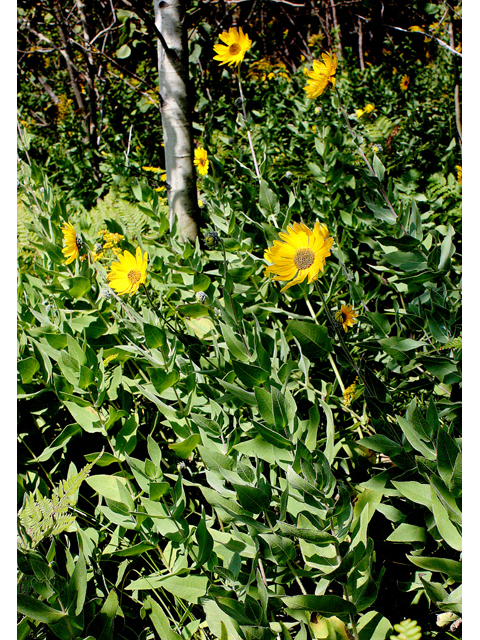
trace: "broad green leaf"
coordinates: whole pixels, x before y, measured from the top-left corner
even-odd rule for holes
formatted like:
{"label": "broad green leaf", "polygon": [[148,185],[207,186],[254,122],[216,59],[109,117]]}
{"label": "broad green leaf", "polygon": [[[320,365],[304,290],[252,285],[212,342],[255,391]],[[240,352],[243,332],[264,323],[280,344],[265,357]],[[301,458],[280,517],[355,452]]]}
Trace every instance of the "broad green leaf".
{"label": "broad green leaf", "polygon": [[300,528],[281,521],[277,521],[277,524],[281,532],[286,536],[297,537],[312,543],[321,544],[327,544],[334,543],[338,540],[329,533],[311,528]]}
{"label": "broad green leaf", "polygon": [[195,531],[195,535],[199,550],[198,552],[197,565],[200,566],[209,560],[212,552],[214,543],[211,535],[206,525],[205,512],[202,507],[202,516],[198,525]]}
{"label": "broad green leaf", "polygon": [[385,255],[385,261],[397,268],[407,272],[416,271],[421,271],[427,268],[427,262],[425,257],[421,252],[417,251],[405,252],[395,251]]}
{"label": "broad green leaf", "polygon": [[436,457],[434,449],[428,446],[420,439],[421,435],[415,429],[412,423],[400,416],[396,416],[398,423],[409,442],[415,450],[421,453],[429,460],[435,461]]}
{"label": "broad green leaf", "polygon": [[455,251],[455,248],[452,241],[452,238],[455,233],[455,231],[450,223],[449,223],[447,232],[443,241],[441,245],[441,254],[438,266],[438,270],[441,271],[444,269],[448,269],[451,258]]}
{"label": "broad green leaf", "polygon": [[256,514],[268,509],[271,499],[271,487],[265,483],[264,488],[258,488],[245,485],[234,484],[235,491],[237,492],[239,503],[244,509],[254,514]]}
{"label": "broad green leaf", "polygon": [[256,401],[254,393],[249,392],[242,388],[237,385],[227,382],[224,380],[219,380],[218,383],[222,386],[234,396],[240,400],[244,403],[252,406],[256,406]]}
{"label": "broad green leaf", "polygon": [[65,401],[64,403],[67,408],[77,423],[81,426],[83,430],[89,433],[95,433],[103,430],[103,429],[98,412],[91,406],[82,407],[73,402]]}
{"label": "broad green leaf", "polygon": [[23,384],[29,384],[32,382],[34,375],[40,368],[39,362],[33,357],[29,357],[24,359],[17,362],[18,371],[21,377]]}
{"label": "broad green leaf", "polygon": [[60,620],[66,616],[66,613],[57,610],[47,605],[33,597],[21,594],[17,594],[17,608],[18,612],[35,621],[43,623],[50,624]]}
{"label": "broad green leaf", "polygon": [[310,611],[326,616],[334,615],[355,614],[356,610],[355,606],[350,602],[338,596],[325,596],[303,595],[297,596],[285,596],[281,598],[284,604],[288,609]]}
{"label": "broad green leaf", "polygon": [[456,460],[459,453],[459,448],[456,442],[447,432],[444,428],[439,428],[437,438],[437,465],[439,473],[445,484],[448,486],[454,469]]}
{"label": "broad green leaf", "polygon": [[283,564],[287,561],[295,560],[296,552],[294,543],[286,537],[271,533],[264,533],[259,535],[268,545],[273,555],[277,561]]}
{"label": "broad green leaf", "polygon": [[234,360],[232,363],[233,368],[237,376],[244,385],[248,388],[253,388],[257,385],[260,385],[267,381],[269,377],[269,373],[258,366],[249,364]]}
{"label": "broad green leaf", "polygon": [[156,467],[160,467],[161,459],[162,459],[161,450],[158,444],[150,434],[149,434],[147,438],[147,447],[148,453],[152,462],[153,462]]}
{"label": "broad green leaf", "polygon": [[143,327],[145,339],[147,345],[149,349],[156,349],[159,347],[166,345],[166,338],[164,329],[147,323],[144,323]]}
{"label": "broad green leaf", "polygon": [[430,489],[430,485],[419,483],[415,481],[392,481],[392,483],[401,493],[415,504],[423,504],[432,511],[432,506]]}
{"label": "broad green leaf", "polygon": [[378,612],[371,610],[359,618],[357,625],[357,629],[359,637],[359,640],[384,640],[388,637],[388,633],[392,630],[392,626],[388,620]]}
{"label": "broad green leaf", "polygon": [[381,183],[383,179],[385,172],[385,168],[383,164],[377,155],[378,154],[373,154],[373,159],[372,164],[375,175]]}
{"label": "broad green leaf", "polygon": [[178,456],[184,459],[189,458],[193,451],[201,442],[201,436],[198,434],[193,434],[181,442],[174,443],[169,445],[169,448],[175,451]]}
{"label": "broad green leaf", "polygon": [[68,590],[68,595],[69,603],[68,608],[70,615],[77,616],[82,612],[86,596],[87,582],[87,570],[84,555],[80,550],[77,562],[69,583]]}
{"label": "broad green leaf", "polygon": [[434,487],[431,485],[431,495],[434,518],[439,532],[442,537],[449,546],[458,551],[462,551],[462,539],[461,535],[450,519],[446,509],[440,501],[436,494]]}
{"label": "broad green leaf", "polygon": [[153,501],[159,501],[161,497],[167,494],[170,490],[170,486],[168,482],[149,482],[149,499]]}
{"label": "broad green leaf", "polygon": [[389,208],[374,204],[375,203],[365,202],[366,206],[372,211],[377,219],[384,221],[391,225],[397,224],[397,220],[393,212]]}
{"label": "broad green leaf", "polygon": [[262,437],[266,442],[270,443],[275,446],[282,448],[291,449],[293,448],[293,443],[285,437],[273,430],[255,421],[252,422],[254,428]]}
{"label": "broad green leaf", "polygon": [[457,582],[462,582],[462,563],[454,560],[444,558],[416,556],[407,556],[408,559],[415,565],[428,571],[440,572]]}
{"label": "broad green leaf", "polygon": [[264,214],[268,217],[273,215],[274,217],[278,215],[280,211],[280,207],[279,203],[278,198],[274,192],[269,188],[267,182],[263,178],[260,182],[259,203],[260,207]]}
{"label": "broad green leaf", "polygon": [[221,322],[220,323],[220,328],[226,344],[229,351],[233,359],[239,360],[243,362],[249,362],[250,360],[244,345],[235,335],[232,329],[227,325]]}
{"label": "broad green leaf", "polygon": [[259,387],[255,387],[254,390],[257,405],[261,415],[267,424],[271,426],[275,426],[275,421],[272,406],[272,398],[270,393],[266,390]]}
{"label": "broad green leaf", "polygon": [[67,278],[61,282],[66,291],[68,291],[73,298],[79,298],[91,289],[91,283],[90,279],[82,276],[76,276],[78,277]]}
{"label": "broad green leaf", "polygon": [[458,498],[462,494],[462,455],[460,452],[457,456],[452,474],[449,480],[448,487],[454,498]]}
{"label": "broad green leaf", "polygon": [[144,608],[148,613],[151,620],[161,640],[181,640],[181,636],[172,630],[167,617],[161,607],[154,599],[148,596],[143,601]]}
{"label": "broad green leaf", "polygon": [[205,576],[189,575],[183,577],[179,576],[173,576],[161,577],[156,574],[151,576],[137,579],[125,586],[127,590],[147,590],[163,588],[175,596],[192,604],[198,604],[198,600],[206,594],[209,579]]}
{"label": "broad green leaf", "polygon": [[95,627],[94,625],[97,640],[113,640],[113,622],[119,608],[119,601],[116,592],[112,589],[109,593],[99,613],[94,619]]}
{"label": "broad green leaf", "polygon": [[328,331],[326,327],[317,325],[312,322],[297,320],[292,320],[288,323],[287,327],[300,344],[302,348],[310,359],[314,358],[325,359],[332,348],[332,340],[328,335]]}
{"label": "broad green leaf", "polygon": [[124,59],[129,58],[132,52],[131,48],[126,44],[123,44],[116,52],[116,57],[120,59]]}
{"label": "broad green leaf", "polygon": [[425,527],[420,527],[405,523],[401,523],[393,532],[393,533],[388,536],[387,541],[392,542],[426,542],[427,538],[427,533]]}
{"label": "broad green leaf", "polygon": [[205,316],[209,316],[209,311],[207,307],[201,303],[192,303],[184,305],[178,305],[177,310],[183,317],[190,318],[199,318]]}
{"label": "broad green leaf", "polygon": [[123,477],[98,474],[94,476],[89,476],[86,481],[98,494],[106,498],[125,505],[129,509],[133,511],[134,509],[134,505],[133,500],[127,488],[126,489],[127,482]]}
{"label": "broad green leaf", "polygon": [[213,448],[201,445],[198,445],[198,450],[203,460],[208,469],[215,471],[217,471],[221,468],[231,470],[234,464],[234,460],[230,457],[225,455],[218,451]]}
{"label": "broad green leaf", "polygon": [[156,545],[146,541],[143,541],[139,543],[117,551],[112,552],[112,556],[123,557],[135,557],[140,555],[145,552],[156,548]]}

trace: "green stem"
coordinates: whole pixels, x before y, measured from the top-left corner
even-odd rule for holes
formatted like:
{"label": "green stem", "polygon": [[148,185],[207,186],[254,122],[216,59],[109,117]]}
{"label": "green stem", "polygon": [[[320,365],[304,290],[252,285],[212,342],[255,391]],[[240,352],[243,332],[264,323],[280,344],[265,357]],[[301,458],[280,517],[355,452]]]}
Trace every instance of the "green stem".
{"label": "green stem", "polygon": [[245,102],[242,89],[241,81],[240,68],[240,64],[237,69],[237,77],[243,115],[247,132],[249,143],[250,148],[252,155],[256,175],[259,181],[261,180],[261,177],[258,165],[251,135],[250,130],[248,124],[246,111],[245,106]]}
{"label": "green stem", "polygon": [[346,345],[343,337],[331,313],[326,301],[322,290],[317,280],[315,282],[316,288],[320,296],[326,313],[330,323],[338,338],[341,346],[348,360],[356,372],[358,376],[362,381],[366,390],[371,394],[371,390],[363,374],[358,367],[348,349]]}
{"label": "green stem", "polygon": [[[357,149],[367,166],[373,177],[375,173],[365,154],[356,141],[356,137],[348,119],[348,116],[342,104],[339,92],[337,87],[335,87],[340,109],[352,138],[353,141]],[[407,235],[407,232],[403,226],[398,220],[398,216],[395,211],[382,185],[380,183],[377,189],[376,189],[383,198],[394,218],[398,223],[403,232]]]}

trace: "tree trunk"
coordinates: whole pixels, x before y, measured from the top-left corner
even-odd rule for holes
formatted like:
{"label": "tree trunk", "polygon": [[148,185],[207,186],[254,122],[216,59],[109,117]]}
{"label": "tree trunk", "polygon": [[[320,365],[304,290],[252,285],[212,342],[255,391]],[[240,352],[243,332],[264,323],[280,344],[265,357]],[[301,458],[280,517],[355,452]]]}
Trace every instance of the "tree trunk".
{"label": "tree trunk", "polygon": [[193,162],[193,140],[187,92],[188,76],[188,54],[184,24],[185,9],[184,0],[154,0],[155,18],[158,40],[158,53],[159,87],[167,179],[167,189],[171,230],[176,219],[180,241],[190,240],[194,242],[198,235],[196,221],[198,213],[198,206],[196,190],[196,177]]}

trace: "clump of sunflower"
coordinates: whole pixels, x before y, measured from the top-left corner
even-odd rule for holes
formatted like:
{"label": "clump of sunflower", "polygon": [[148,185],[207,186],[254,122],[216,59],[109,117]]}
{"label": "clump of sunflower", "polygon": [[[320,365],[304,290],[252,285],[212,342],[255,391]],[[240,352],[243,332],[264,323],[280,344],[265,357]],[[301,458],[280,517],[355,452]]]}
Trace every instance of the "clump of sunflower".
{"label": "clump of sunflower", "polygon": [[363,116],[363,115],[367,115],[369,114],[375,110],[375,104],[373,103],[369,103],[365,105],[363,109],[357,109],[356,112],[356,117],[359,118]]}
{"label": "clump of sunflower", "polygon": [[117,245],[125,238],[122,234],[110,232],[106,229],[102,229],[99,233],[101,237],[101,241],[96,243],[95,246],[94,251],[92,251],[92,257],[94,261],[100,260],[104,255],[104,251],[111,249],[115,256],[117,256],[121,253],[121,249]]}
{"label": "clump of sunflower", "polygon": [[269,80],[277,76],[290,79],[289,75],[286,69],[286,65],[281,61],[273,61],[269,56],[262,58],[259,60],[250,64],[248,74],[247,72],[247,77],[263,82],[268,79]]}
{"label": "clump of sunflower", "polygon": [[77,258],[84,259],[85,256],[80,256],[80,251],[84,245],[83,240],[80,234],[78,234],[72,224],[68,222],[64,222],[62,228],[61,228],[65,245],[62,251],[66,258],[65,265],[68,265],[76,260]]}
{"label": "clump of sunflower", "polygon": [[406,74],[404,74],[401,79],[400,84],[400,88],[402,91],[406,91],[410,83],[410,79],[408,75]]}

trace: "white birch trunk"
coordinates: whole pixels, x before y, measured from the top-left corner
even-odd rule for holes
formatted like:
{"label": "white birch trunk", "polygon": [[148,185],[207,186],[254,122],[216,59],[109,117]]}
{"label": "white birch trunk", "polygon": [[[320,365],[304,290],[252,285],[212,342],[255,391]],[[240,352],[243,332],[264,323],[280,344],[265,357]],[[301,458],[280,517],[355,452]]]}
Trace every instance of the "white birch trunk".
{"label": "white birch trunk", "polygon": [[167,179],[167,189],[171,230],[176,218],[180,241],[190,240],[194,243],[197,236],[196,214],[198,210],[195,171],[193,163],[193,143],[187,97],[188,63],[188,54],[186,46],[186,37],[183,32],[184,0],[153,0],[155,12],[155,24],[158,30],[158,54],[159,86]]}

